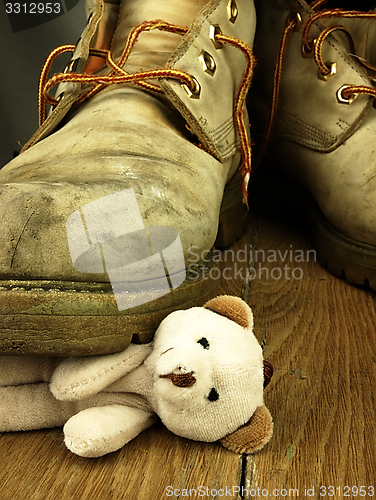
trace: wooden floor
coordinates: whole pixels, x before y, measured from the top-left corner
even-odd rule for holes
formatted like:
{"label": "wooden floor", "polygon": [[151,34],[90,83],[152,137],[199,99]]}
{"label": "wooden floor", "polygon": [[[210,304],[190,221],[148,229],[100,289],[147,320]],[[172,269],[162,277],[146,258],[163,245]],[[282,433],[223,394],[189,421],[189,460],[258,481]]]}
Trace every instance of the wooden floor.
{"label": "wooden floor", "polygon": [[[274,365],[275,374],[265,393],[266,403],[274,419],[274,437],[262,452],[253,456],[240,456],[224,450],[219,444],[200,444],[176,437],[159,425],[145,432],[118,452],[99,459],[82,459],[65,450],[60,429],[0,435],[0,500],[157,500],[167,498],[243,499],[254,498],[371,498],[376,493],[376,437],[375,408],[376,374],[376,299],[374,294],[350,285],[330,275],[316,262],[311,242],[305,230],[291,222],[279,223],[254,215],[244,237],[222,256],[222,274],[235,279],[221,279],[220,292],[243,296],[253,308],[255,319],[255,332],[264,348],[264,357]],[[245,257],[252,248],[251,280],[245,281],[247,264]]]}

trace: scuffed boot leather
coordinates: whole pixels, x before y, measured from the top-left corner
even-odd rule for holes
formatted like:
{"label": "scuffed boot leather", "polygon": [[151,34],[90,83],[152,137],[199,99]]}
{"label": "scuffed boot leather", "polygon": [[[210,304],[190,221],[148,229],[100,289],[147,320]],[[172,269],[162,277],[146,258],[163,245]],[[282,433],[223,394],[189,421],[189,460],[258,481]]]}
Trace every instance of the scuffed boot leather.
{"label": "scuffed boot leather", "polygon": [[[0,171],[0,194],[2,247],[0,253],[0,351],[4,353],[50,355],[85,355],[111,353],[126,348],[130,341],[149,342],[159,323],[171,310],[201,304],[216,293],[218,273],[211,280],[210,269],[216,264],[209,255],[218,235],[223,245],[229,244],[239,235],[243,221],[241,184],[237,174],[241,161],[238,130],[234,121],[234,107],[238,90],[244,80],[247,59],[239,48],[216,41],[215,34],[223,34],[252,46],[255,28],[254,3],[248,0],[212,0],[207,3],[191,2],[190,15],[195,19],[186,34],[172,33],[161,42],[157,33],[142,33],[123,69],[130,73],[160,68],[179,70],[194,77],[199,86],[198,92],[178,80],[165,76],[149,82],[163,90],[161,95],[135,85],[107,85],[77,107],[77,102],[91,85],[74,80],[61,82],[55,96],[58,103],[18,157]],[[119,311],[108,275],[93,265],[88,272],[80,272],[73,266],[66,225],[69,218],[79,216],[88,204],[131,188],[134,192],[145,227],[170,227],[179,233],[185,263],[175,273],[186,271],[185,282],[153,301],[135,297],[136,307]],[[147,0],[124,0],[120,3],[99,1],[89,5],[89,21],[76,47],[66,73],[107,76],[111,72],[101,53],[88,52],[92,49],[110,49],[114,60],[118,60],[132,29],[145,20]],[[166,17],[162,20],[174,24],[183,18],[185,12],[169,11],[168,2],[153,2]],[[224,221],[218,231],[220,217]]]}
{"label": "scuffed boot leather", "polygon": [[[254,50],[258,62],[249,99],[254,141],[260,145],[263,136],[267,135],[263,160],[257,168],[251,199],[256,207],[267,204],[271,215],[281,212],[283,204],[291,206],[302,214],[309,222],[320,262],[334,274],[345,277],[353,283],[369,285],[376,290],[376,159],[374,147],[376,128],[376,112],[374,105],[376,22],[375,11],[361,18],[354,10],[352,19],[341,10],[329,12],[324,2],[309,5],[302,0],[259,0],[255,2],[258,21]],[[268,134],[267,119],[271,116],[273,87],[278,98],[275,115]],[[281,55],[280,82],[274,78],[276,63]],[[287,35],[285,51],[280,48],[283,35]],[[354,1],[352,8],[356,9],[358,4]]]}

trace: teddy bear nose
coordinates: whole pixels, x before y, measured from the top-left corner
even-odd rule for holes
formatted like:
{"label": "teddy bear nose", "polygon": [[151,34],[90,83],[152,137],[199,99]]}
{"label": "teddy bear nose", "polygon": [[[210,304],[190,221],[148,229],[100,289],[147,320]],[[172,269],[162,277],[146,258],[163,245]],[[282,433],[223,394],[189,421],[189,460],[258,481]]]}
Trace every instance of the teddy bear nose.
{"label": "teddy bear nose", "polygon": [[193,375],[193,371],[186,373],[172,373],[164,375],[160,375],[160,378],[164,378],[171,379],[172,382],[175,386],[180,387],[189,387],[193,385],[196,381],[196,379]]}

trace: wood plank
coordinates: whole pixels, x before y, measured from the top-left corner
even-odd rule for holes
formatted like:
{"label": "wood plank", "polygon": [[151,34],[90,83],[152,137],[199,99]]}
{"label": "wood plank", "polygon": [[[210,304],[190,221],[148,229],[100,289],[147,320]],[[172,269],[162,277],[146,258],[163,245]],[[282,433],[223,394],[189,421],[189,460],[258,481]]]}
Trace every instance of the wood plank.
{"label": "wood plank", "polygon": [[[262,497],[262,492],[285,489],[278,498],[292,497],[298,489],[300,497],[318,498],[320,485],[339,487],[330,498],[344,498],[345,486],[375,486],[376,439],[374,389],[376,385],[375,295],[350,285],[330,275],[314,260],[312,252],[303,262],[294,262],[295,250],[310,251],[312,247],[305,229],[289,223],[276,223],[259,216],[252,216],[247,233],[235,244],[221,254],[220,271],[220,292],[244,297],[252,307],[255,318],[255,334],[264,347],[264,357],[274,364],[275,374],[265,393],[265,399],[274,419],[275,430],[273,440],[259,454],[243,457],[229,452],[216,443],[210,444],[197,443],[176,437],[159,424],[143,433],[119,451],[98,459],[86,459],[75,456],[66,449],[60,429],[0,435],[0,452],[2,459],[0,478],[2,500],[59,500],[100,498],[104,500],[178,498],[177,494],[167,497],[167,485],[175,490],[194,490],[201,486],[210,490],[204,498],[224,498],[213,492],[226,487],[243,486],[247,491],[242,498]],[[289,279],[279,273],[286,266],[303,270],[302,279]],[[253,259],[249,267],[263,268],[262,273],[246,275],[249,254]],[[241,497],[235,494],[224,497],[237,500]],[[277,261],[273,261],[273,251],[277,251]]]}
{"label": "wood plank", "polygon": [[[251,494],[264,489],[271,493],[275,489],[286,489],[283,493],[304,495],[306,486],[316,499],[320,491],[333,498],[342,498],[347,491],[344,486],[375,486],[376,438],[374,388],[376,380],[375,294],[353,286],[331,275],[312,259],[308,261],[296,263],[303,271],[304,275],[302,280],[266,279],[252,281],[249,298],[256,320],[256,335],[264,344],[264,357],[274,364],[275,374],[265,393],[266,402],[274,418],[275,430],[273,440],[259,455],[249,456],[245,484],[251,491],[244,498],[252,498]],[[289,249],[306,251],[312,248],[305,230],[263,219],[260,225],[257,246],[265,250],[280,250],[283,256]],[[268,269],[284,265],[280,258],[279,262],[263,262]],[[333,486],[335,490],[320,490],[321,486]],[[366,490],[368,496],[373,490]]]}
{"label": "wood plank", "polygon": [[[203,444],[179,438],[168,431],[160,423],[147,430],[119,451],[96,459],[81,458],[68,451],[65,447],[61,430],[55,429],[51,430],[2,434],[0,440],[0,452],[2,459],[2,466],[0,470],[1,500],[90,500],[98,498],[105,500],[136,499],[145,500],[164,498],[177,498],[176,491],[186,489],[194,495],[194,489],[205,493],[205,498],[216,498],[210,492],[228,486],[236,486],[240,483],[241,457],[226,450],[217,443]],[[236,499],[237,495],[226,497]]]}

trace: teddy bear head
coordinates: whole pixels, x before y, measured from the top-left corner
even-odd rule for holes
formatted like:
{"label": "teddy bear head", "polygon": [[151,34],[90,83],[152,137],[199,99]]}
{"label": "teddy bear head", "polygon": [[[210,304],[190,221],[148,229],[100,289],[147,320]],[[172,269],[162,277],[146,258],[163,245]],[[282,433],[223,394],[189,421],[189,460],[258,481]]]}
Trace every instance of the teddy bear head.
{"label": "teddy bear head", "polygon": [[238,297],[220,296],[202,306],[172,313],[163,320],[155,334],[152,353],[145,362],[146,367],[152,375],[154,380],[153,405],[164,425],[177,435],[195,440],[209,442],[221,440],[223,445],[237,452],[252,452],[262,448],[272,435],[272,420],[263,400],[264,376],[264,365],[261,348],[253,332],[253,315],[248,305]]}

